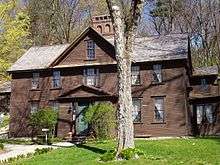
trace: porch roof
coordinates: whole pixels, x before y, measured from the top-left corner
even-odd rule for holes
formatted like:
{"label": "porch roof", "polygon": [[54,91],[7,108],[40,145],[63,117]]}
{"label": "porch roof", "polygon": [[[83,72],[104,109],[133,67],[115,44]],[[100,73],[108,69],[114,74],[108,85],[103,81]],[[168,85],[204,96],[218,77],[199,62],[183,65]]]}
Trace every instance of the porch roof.
{"label": "porch roof", "polygon": [[105,91],[102,89],[90,86],[84,85],[77,85],[79,86],[74,87],[76,88],[70,89],[62,93],[58,98],[59,99],[77,98],[81,98],[96,97],[112,97],[116,96],[112,93],[107,91]]}

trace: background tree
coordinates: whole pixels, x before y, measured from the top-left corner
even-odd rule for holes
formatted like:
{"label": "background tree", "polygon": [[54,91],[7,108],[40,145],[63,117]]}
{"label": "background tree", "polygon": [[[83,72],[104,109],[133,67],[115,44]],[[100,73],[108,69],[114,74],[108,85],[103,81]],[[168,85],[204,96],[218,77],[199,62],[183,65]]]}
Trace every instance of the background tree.
{"label": "background tree", "polygon": [[132,109],[131,84],[131,65],[134,39],[136,30],[138,25],[138,21],[141,16],[142,9],[144,4],[144,0],[135,0],[127,1],[119,0],[121,1],[111,0],[106,0],[111,17],[113,22],[113,26],[115,33],[114,38],[115,36],[115,52],[117,64],[118,76],[118,108],[117,112],[118,128],[118,142],[117,153],[119,154],[123,149],[130,148],[134,148],[134,134],[133,130]]}
{"label": "background tree", "polygon": [[194,66],[203,66],[216,65],[220,66],[220,19],[220,0],[186,0],[182,1],[178,0],[151,0],[147,2],[152,5],[149,16],[151,17],[151,21],[154,26],[150,26],[154,28],[154,33],[161,35],[173,33],[182,33],[187,34],[190,36],[192,44],[192,54],[193,62]]}
{"label": "background tree", "polygon": [[13,62],[14,62],[24,53],[25,49],[26,48],[31,44],[31,40],[28,38],[29,34],[29,18],[25,9],[19,7],[18,2],[16,1],[1,1],[0,4],[0,57],[0,80],[3,81],[9,79],[9,77],[6,72],[6,71],[10,66]]}

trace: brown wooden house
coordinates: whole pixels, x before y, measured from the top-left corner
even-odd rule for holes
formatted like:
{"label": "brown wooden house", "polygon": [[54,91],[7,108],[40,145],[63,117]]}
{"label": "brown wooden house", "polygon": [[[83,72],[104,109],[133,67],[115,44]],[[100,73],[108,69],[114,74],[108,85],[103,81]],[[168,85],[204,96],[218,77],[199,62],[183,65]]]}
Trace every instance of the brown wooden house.
{"label": "brown wooden house", "polygon": [[[36,47],[31,47],[8,71],[12,76],[10,111],[11,118],[10,127],[10,136],[17,137],[26,136],[30,136],[31,132],[28,123],[28,116],[39,109],[48,106],[52,106],[54,110],[58,110],[59,114],[57,133],[58,137],[65,137],[70,135],[85,135],[88,127],[83,121],[82,110],[91,103],[105,101],[110,101],[117,105],[117,71],[114,53],[113,36],[113,32],[111,22],[109,16],[102,16],[93,18],[93,28],[89,27],[70,44]],[[132,76],[133,117],[134,123],[135,136],[182,136],[199,134],[206,129],[200,128],[201,122],[211,128],[206,134],[220,134],[219,88],[216,69],[212,75],[211,69],[206,69],[207,73],[197,74],[198,69],[192,70],[189,46],[187,36],[178,34],[173,35],[136,38],[133,55]],[[204,95],[197,97],[196,93],[202,91],[199,87],[207,84],[207,90],[203,91]],[[202,113],[198,113],[201,105],[205,107]],[[207,99],[205,93],[207,92],[210,94]],[[207,106],[211,104],[211,108]]]}

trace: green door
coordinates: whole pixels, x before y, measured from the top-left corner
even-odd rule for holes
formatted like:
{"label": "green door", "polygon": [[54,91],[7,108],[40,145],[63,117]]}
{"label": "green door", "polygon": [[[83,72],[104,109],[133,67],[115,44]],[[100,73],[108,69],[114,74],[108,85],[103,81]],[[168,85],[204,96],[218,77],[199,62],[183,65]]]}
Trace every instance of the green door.
{"label": "green door", "polygon": [[78,102],[78,105],[76,109],[76,135],[86,135],[88,131],[88,125],[87,123],[83,121],[83,114],[84,114],[83,112],[85,111],[89,104],[88,102]]}

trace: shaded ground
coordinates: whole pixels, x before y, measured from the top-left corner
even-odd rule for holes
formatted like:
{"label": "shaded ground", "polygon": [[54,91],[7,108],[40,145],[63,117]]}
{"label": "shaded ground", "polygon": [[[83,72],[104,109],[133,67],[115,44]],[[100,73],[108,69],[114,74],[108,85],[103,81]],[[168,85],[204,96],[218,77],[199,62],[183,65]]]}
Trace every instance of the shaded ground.
{"label": "shaded ground", "polygon": [[[136,147],[144,151],[145,155],[138,160],[133,160],[114,162],[104,163],[109,165],[118,164],[144,165],[148,164],[153,165],[180,164],[197,165],[207,164],[220,165],[220,139],[216,138],[211,139],[186,139],[164,140],[152,141],[140,140],[136,141]],[[63,165],[76,164],[89,165],[104,164],[99,161],[100,156],[108,150],[114,149],[115,142],[107,142],[105,143],[89,143],[85,145],[77,145],[76,147],[57,149],[45,154],[32,157],[28,159],[24,159],[14,162],[14,164],[35,165],[47,164],[48,165],[57,165],[61,164]]]}

